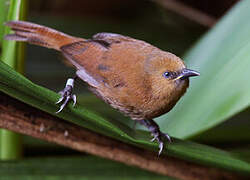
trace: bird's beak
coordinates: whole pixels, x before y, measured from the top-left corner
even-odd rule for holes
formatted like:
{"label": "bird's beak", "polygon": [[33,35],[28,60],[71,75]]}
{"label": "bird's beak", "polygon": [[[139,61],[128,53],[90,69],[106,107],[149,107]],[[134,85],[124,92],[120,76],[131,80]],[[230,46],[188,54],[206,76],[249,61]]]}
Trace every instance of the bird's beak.
{"label": "bird's beak", "polygon": [[175,80],[180,79],[184,79],[194,76],[198,76],[201,74],[198,72],[190,69],[186,69],[186,67]]}

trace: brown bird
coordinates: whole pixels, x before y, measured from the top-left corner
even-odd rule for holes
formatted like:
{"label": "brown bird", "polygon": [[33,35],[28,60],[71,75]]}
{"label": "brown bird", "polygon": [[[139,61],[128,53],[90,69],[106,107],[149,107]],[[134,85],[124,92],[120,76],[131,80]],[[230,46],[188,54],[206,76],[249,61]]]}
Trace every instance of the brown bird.
{"label": "brown bird", "polygon": [[57,113],[61,111],[71,99],[76,103],[76,96],[72,94],[74,80],[78,77],[89,85],[90,90],[100,98],[132,119],[137,121],[148,128],[154,138],[151,140],[157,140],[159,144],[159,155],[162,151],[165,140],[172,141],[169,135],[161,132],[159,127],[152,119],[170,111],[186,91],[189,84],[189,77],[199,75],[199,73],[193,70],[187,69],[183,61],[178,57],[171,53],[163,51],[143,41],[117,34],[109,33],[99,33],[88,39],[74,37],[44,26],[22,21],[11,21],[4,24],[13,30],[14,34],[5,35],[6,40],[22,41],[57,50],[61,52],[73,65],[76,69],[76,78],[69,78],[64,89],[60,92],[61,97],[57,103],[63,103]]}

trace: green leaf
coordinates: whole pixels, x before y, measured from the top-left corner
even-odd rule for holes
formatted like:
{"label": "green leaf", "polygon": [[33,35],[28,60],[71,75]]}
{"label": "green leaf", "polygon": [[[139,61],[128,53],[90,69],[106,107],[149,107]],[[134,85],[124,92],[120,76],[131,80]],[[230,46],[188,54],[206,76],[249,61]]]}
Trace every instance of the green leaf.
{"label": "green leaf", "polygon": [[214,128],[205,132],[200,135],[193,138],[193,140],[204,143],[218,143],[216,144],[225,143],[244,143],[244,142],[248,143],[250,140],[250,128],[248,123],[248,126],[230,126],[224,127],[224,126],[216,128]]}
{"label": "green leaf", "polygon": [[234,116],[226,121],[226,122],[219,125],[199,135],[192,138],[192,140],[193,140],[207,144],[218,144],[218,145],[222,143],[225,144],[225,143],[232,144],[240,144],[244,143],[248,144],[250,140],[250,123],[249,118],[250,108],[247,108],[247,109]]}
{"label": "green leaf", "polygon": [[162,179],[167,180],[174,180],[174,178],[163,176],[149,172],[145,171],[135,167],[131,167],[123,164],[104,159],[91,156],[78,156],[74,157],[47,158],[39,158],[25,159],[21,161],[9,162],[2,162],[0,165],[0,169],[1,179],[16,179],[20,180],[35,179],[49,180],[54,179],[58,180],[65,179],[71,180],[80,179],[103,179],[101,180],[108,179],[120,180],[129,179],[133,180],[136,179],[141,179],[145,180],[150,179],[158,180]]}
{"label": "green leaf", "polygon": [[247,108],[250,104],[250,85],[249,81],[250,73],[250,23],[246,23],[250,20],[250,1],[240,1],[232,10],[228,12],[226,16],[209,32],[204,36],[184,58],[188,62],[187,66],[192,69],[198,70],[201,74],[201,76],[196,78],[191,78],[190,87],[185,95],[174,109],[169,113],[159,118],[162,129],[174,137],[187,138],[196,135],[213,127],[221,123],[234,115]]}
{"label": "green leaf", "polygon": [[[56,93],[33,83],[20,74],[15,71],[4,63],[0,62],[0,91],[4,92],[9,95],[14,97],[30,105],[75,124],[114,138],[137,146],[156,150],[158,149],[158,145],[149,141],[150,137],[149,134],[141,131],[135,131],[129,127],[114,120],[105,118],[91,111],[84,107],[78,105],[73,109],[72,104],[68,105],[60,114],[54,114],[58,107],[55,103],[60,96]],[[236,171],[250,174],[250,163],[239,158],[236,155],[207,146],[186,141],[174,139],[174,143],[172,143],[166,148],[164,152],[172,156],[190,161]]]}

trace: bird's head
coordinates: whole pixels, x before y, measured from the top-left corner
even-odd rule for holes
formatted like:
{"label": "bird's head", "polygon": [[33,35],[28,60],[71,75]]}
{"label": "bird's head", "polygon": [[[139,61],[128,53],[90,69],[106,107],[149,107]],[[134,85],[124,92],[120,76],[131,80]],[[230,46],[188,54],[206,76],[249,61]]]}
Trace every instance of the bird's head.
{"label": "bird's head", "polygon": [[200,74],[196,71],[189,69],[187,69],[183,61],[178,57],[173,54],[166,52],[161,52],[163,53],[159,56],[154,56],[150,58],[147,60],[145,68],[147,72],[150,79],[152,90],[152,92],[157,99],[162,99],[166,98],[170,101],[175,101],[177,102],[180,97],[184,94],[186,90],[189,85],[189,77],[195,76],[199,76]]}

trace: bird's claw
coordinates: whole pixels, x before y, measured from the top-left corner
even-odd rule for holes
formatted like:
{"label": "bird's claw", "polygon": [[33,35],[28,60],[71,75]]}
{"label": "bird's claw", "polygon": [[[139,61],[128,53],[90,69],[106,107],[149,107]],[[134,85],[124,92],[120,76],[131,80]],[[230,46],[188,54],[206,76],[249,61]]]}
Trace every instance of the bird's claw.
{"label": "bird's claw", "polygon": [[74,83],[73,79],[68,79],[67,83],[64,89],[58,93],[61,95],[61,96],[57,102],[55,103],[57,104],[62,103],[62,105],[61,105],[59,110],[55,113],[57,113],[61,112],[64,108],[69,102],[71,100],[73,100],[73,107],[75,106],[76,102],[76,95],[74,94],[72,94],[73,86],[73,81]]}
{"label": "bird's claw", "polygon": [[166,139],[171,143],[172,141],[170,137],[167,133],[163,133],[159,130],[160,131],[152,132],[153,139],[150,141],[152,142],[156,140],[157,140],[157,141],[159,144],[159,150],[158,155],[160,155],[164,147],[164,143]]}

